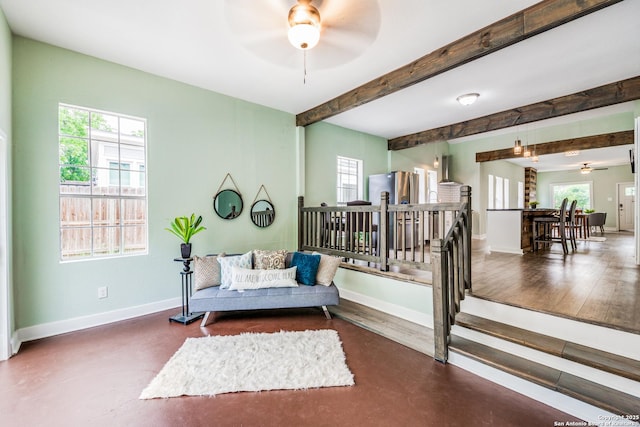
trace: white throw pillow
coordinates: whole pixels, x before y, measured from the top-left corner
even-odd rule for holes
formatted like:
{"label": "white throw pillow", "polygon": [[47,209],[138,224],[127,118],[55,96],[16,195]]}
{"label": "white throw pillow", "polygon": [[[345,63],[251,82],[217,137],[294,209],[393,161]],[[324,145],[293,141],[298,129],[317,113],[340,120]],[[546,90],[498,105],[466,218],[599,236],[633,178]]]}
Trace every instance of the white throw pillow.
{"label": "white throw pillow", "polygon": [[250,251],[242,255],[234,256],[217,257],[217,259],[221,266],[221,284],[220,289],[228,289],[231,284],[232,272],[232,267],[234,266],[251,269],[252,267],[252,252]]}
{"label": "white throw pillow", "polygon": [[339,266],[342,261],[341,258],[323,254],[316,252],[312,252],[315,254],[321,255],[321,257],[317,273],[316,274],[316,283],[326,286],[330,286],[332,283],[335,275]]}
{"label": "white throw pillow", "polygon": [[233,266],[232,269],[232,282],[229,290],[244,290],[268,288],[291,287],[298,287],[296,280],[296,267],[292,267],[287,269],[263,269],[259,270],[249,269]]}

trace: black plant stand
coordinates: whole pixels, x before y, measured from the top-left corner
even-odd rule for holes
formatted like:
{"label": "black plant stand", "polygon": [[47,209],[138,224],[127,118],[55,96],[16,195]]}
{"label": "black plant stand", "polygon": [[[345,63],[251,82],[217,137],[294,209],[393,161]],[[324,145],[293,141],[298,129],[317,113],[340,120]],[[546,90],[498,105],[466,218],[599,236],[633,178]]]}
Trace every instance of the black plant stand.
{"label": "black plant stand", "polygon": [[192,272],[190,269],[190,264],[193,258],[175,258],[174,261],[183,263],[183,271],[180,272],[182,289],[182,312],[169,318],[170,323],[171,321],[187,325],[204,316],[204,313],[191,313],[189,309],[189,299],[192,293]]}

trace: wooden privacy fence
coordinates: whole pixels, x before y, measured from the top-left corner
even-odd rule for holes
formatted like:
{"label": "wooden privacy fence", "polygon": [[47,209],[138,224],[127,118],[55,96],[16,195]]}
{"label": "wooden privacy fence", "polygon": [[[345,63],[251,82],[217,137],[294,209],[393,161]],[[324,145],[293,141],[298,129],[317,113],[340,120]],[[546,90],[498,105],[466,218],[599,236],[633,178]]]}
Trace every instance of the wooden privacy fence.
{"label": "wooden privacy fence", "polygon": [[460,203],[412,204],[392,205],[388,204],[388,193],[383,193],[379,205],[359,203],[351,206],[335,206],[305,207],[302,196],[298,201],[298,250],[315,251],[352,260],[358,260],[373,264],[381,270],[388,271],[390,266],[396,266],[431,271],[434,311],[435,359],[446,363],[448,355],[448,337],[466,290],[471,290],[471,187],[462,186]]}
{"label": "wooden privacy fence", "polygon": [[118,195],[118,187],[102,187],[77,184],[61,185],[60,199],[61,241],[61,255],[63,260],[78,258],[92,255],[106,255],[122,253],[140,252],[146,250],[147,237],[146,232],[147,212],[144,187],[123,187]]}

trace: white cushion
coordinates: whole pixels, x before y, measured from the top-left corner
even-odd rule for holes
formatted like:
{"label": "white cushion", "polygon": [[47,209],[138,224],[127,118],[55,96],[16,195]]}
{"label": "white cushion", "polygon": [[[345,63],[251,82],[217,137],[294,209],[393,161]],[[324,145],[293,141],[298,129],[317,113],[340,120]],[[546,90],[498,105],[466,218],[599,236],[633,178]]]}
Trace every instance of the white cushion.
{"label": "white cushion", "polygon": [[232,267],[234,266],[251,269],[252,267],[252,252],[250,251],[242,255],[237,256],[219,257],[217,259],[221,266],[221,289],[228,289],[231,284],[232,280]]}
{"label": "white cushion", "polygon": [[316,274],[316,283],[326,286],[330,286],[332,283],[335,275],[339,266],[342,261],[341,258],[315,252],[312,253],[321,255],[321,257],[317,273]]}
{"label": "white cushion", "polygon": [[296,280],[296,267],[292,267],[287,269],[248,269],[232,266],[232,281],[229,290],[243,290],[269,288],[290,287],[298,287]]}

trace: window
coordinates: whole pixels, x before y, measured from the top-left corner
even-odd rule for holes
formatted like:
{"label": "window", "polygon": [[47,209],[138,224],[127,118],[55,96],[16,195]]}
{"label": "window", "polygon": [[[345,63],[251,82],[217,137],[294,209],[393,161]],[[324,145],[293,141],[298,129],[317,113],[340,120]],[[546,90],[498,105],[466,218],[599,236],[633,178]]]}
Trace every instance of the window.
{"label": "window", "polygon": [[518,196],[517,207],[520,209],[524,209],[524,184],[522,181],[518,181]]}
{"label": "window", "polygon": [[503,193],[504,188],[503,185],[503,178],[501,177],[497,177],[496,175],[495,180],[495,202],[494,200],[495,209],[503,209],[504,207],[503,200],[504,202]]}
{"label": "window", "polygon": [[504,178],[503,185],[504,185],[503,198],[503,208],[505,209],[509,209],[510,207],[510,180],[506,178]]}
{"label": "window", "polygon": [[508,209],[510,204],[510,183],[509,179],[488,174],[488,200],[487,209]]}
{"label": "window", "polygon": [[551,184],[552,203],[554,208],[559,208],[564,198],[567,198],[570,204],[573,200],[577,200],[577,208],[583,209],[591,209],[592,205],[591,201],[592,199],[592,182],[581,182],[577,183],[573,183]]}
{"label": "window", "polygon": [[109,174],[109,185],[113,186],[117,186],[121,184],[126,186],[130,185],[130,177],[129,172],[130,168],[130,164],[127,163],[109,162],[110,173]]}
{"label": "window", "polygon": [[142,119],[80,107],[59,104],[59,169],[60,231],[61,261],[147,253],[147,243],[146,147],[146,121]]}
{"label": "window", "polygon": [[437,171],[433,170],[427,170],[428,188],[428,198],[427,203],[438,203],[438,182]]}
{"label": "window", "polygon": [[415,167],[414,169],[414,173],[418,174],[419,184],[418,188],[419,192],[418,197],[418,203],[421,204],[425,203],[426,198],[425,183],[425,171],[424,169]]}
{"label": "window", "polygon": [[488,176],[488,203],[487,208],[490,209],[494,209],[495,207],[494,185],[494,176],[490,174]]}
{"label": "window", "polygon": [[363,164],[362,160],[338,156],[337,159],[337,205],[343,205],[350,201],[361,199],[363,198]]}

